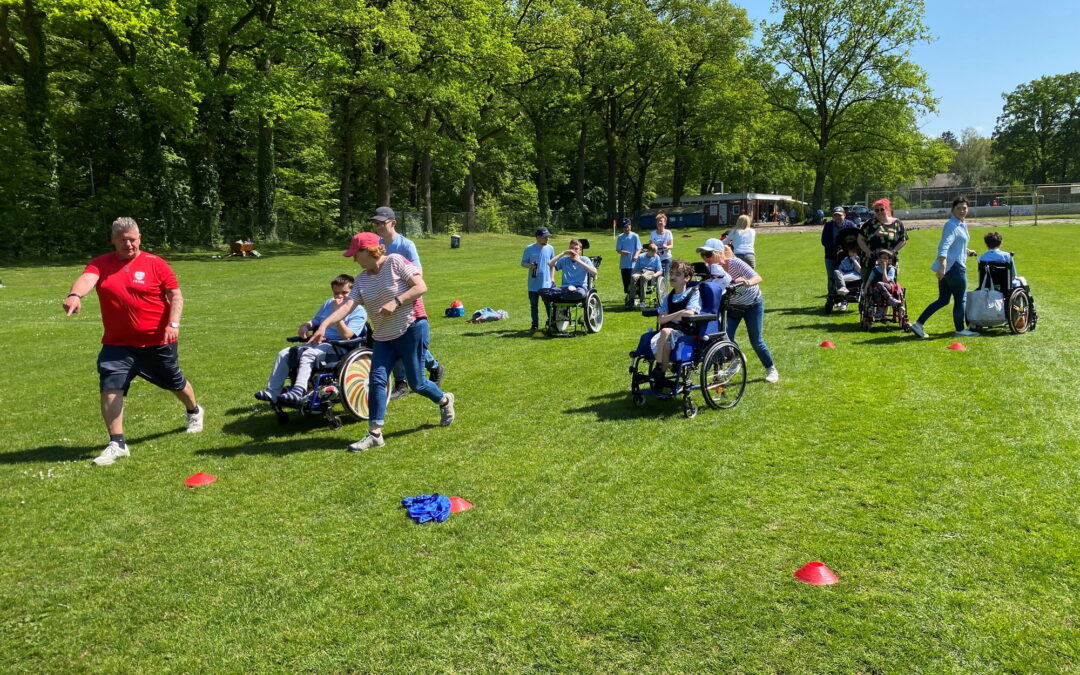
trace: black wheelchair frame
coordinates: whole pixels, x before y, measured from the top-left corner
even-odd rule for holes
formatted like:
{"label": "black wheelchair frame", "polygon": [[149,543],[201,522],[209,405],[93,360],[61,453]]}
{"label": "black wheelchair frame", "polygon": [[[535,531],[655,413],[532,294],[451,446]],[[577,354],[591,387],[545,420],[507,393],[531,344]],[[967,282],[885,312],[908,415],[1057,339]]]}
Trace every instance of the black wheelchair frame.
{"label": "black wheelchair frame", "polygon": [[[1001,293],[1005,300],[1005,309],[1006,319],[1004,323],[1014,335],[1036,330],[1038,317],[1033,296],[1030,291],[1030,286],[1024,283],[1016,287],[1011,286],[1014,279],[1012,263],[988,261],[980,261],[978,265],[979,275],[979,288],[983,288],[989,279],[989,287]],[[979,329],[988,328],[993,326],[978,326]]]}
{"label": "black wheelchair frame", "polygon": [[[585,298],[575,300],[557,299],[547,300],[548,308],[548,321],[546,326],[548,334],[555,337],[570,337],[587,333],[598,333],[603,327],[603,306],[595,287],[593,277],[586,275]],[[598,271],[602,261],[602,256],[589,256],[590,260]],[[581,239],[583,251],[590,248],[588,239]]]}
{"label": "black wheelchair frame", "polygon": [[[324,416],[330,429],[339,429],[344,421],[334,408],[339,402],[344,412],[358,421],[368,420],[368,379],[370,372],[372,350],[369,330],[366,326],[361,334],[351,339],[326,341],[332,346],[337,357],[337,361],[313,369],[310,382],[310,391],[297,403],[291,404],[279,401],[270,404],[280,424],[286,424],[289,420],[288,409],[294,409],[304,417],[315,416]],[[295,378],[296,372],[292,358],[302,346],[298,345],[290,356],[290,379]],[[297,336],[286,337],[286,342],[303,343],[304,339]]]}

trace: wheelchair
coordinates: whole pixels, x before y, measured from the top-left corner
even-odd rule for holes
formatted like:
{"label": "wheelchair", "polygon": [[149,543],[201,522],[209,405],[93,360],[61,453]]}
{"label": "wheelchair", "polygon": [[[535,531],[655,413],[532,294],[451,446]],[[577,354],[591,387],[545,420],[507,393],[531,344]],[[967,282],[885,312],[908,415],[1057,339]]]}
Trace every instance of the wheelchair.
{"label": "wheelchair", "polygon": [[[661,273],[651,279],[647,280],[645,287],[645,295],[643,308],[659,308],[663,293],[662,286],[664,279]],[[626,296],[626,305],[628,309],[632,308],[633,304],[637,302],[638,297],[633,288]]]}
{"label": "wheelchair", "polygon": [[[726,330],[726,300],[722,286],[714,281],[692,282],[691,288],[696,288],[701,297],[702,313],[683,320],[687,329],[672,349],[670,362],[675,368],[674,378],[668,378],[666,374],[654,374],[655,358],[650,343],[658,331],[649,331],[642,335],[636,349],[630,353],[631,394],[634,406],[643,406],[649,396],[659,399],[681,399],[684,416],[689,419],[697,414],[698,406],[692,397],[693,391],[700,391],[705,403],[714,410],[734,407],[741,400],[747,379],[745,358],[738,346],[728,338]],[[659,309],[645,309],[642,316],[658,317]]]}
{"label": "wheelchair", "polygon": [[[854,286],[847,286],[849,291],[847,295],[834,292],[827,295],[824,310],[826,314],[836,311],[844,311],[850,303],[859,301],[863,290],[862,283]],[[860,232],[859,228],[846,228],[837,233],[837,249],[834,255],[837,261],[843,260],[849,250],[858,248],[857,240]],[[860,261],[863,271],[862,275],[864,279],[870,272],[866,267],[866,259],[864,258]]]}
{"label": "wheelchair", "polygon": [[[595,280],[587,274],[585,287],[576,287],[561,289],[545,289],[541,291],[550,308],[546,327],[547,333],[554,337],[569,337],[587,333],[599,333],[603,324],[603,305],[594,286]],[[590,261],[598,271],[602,261],[602,256],[589,256]],[[581,239],[583,251],[589,249],[589,240]]]}
{"label": "wheelchair", "polygon": [[[969,328],[986,328],[1007,325],[1011,333],[1018,334],[1036,330],[1038,316],[1030,288],[1023,277],[1014,276],[1012,263],[981,261],[978,263],[979,275],[979,289],[989,288],[1000,293],[1004,301],[1003,314],[998,321],[990,322],[984,321],[974,322],[968,321]],[[1014,280],[1018,282],[1014,286]]]}
{"label": "wheelchair", "polygon": [[[279,400],[270,404],[277,417],[279,424],[287,424],[289,420],[288,409],[294,409],[304,417],[324,416],[330,429],[337,430],[344,424],[342,418],[334,409],[338,402],[345,413],[357,420],[367,420],[369,415],[368,400],[368,380],[370,373],[372,352],[369,328],[365,328],[361,334],[351,339],[328,341],[334,351],[332,356],[328,356],[321,364],[317,362],[312,370],[311,381],[307,383],[309,391],[299,402],[292,404]],[[294,379],[302,346],[297,346],[290,351],[290,380]],[[301,343],[306,341],[296,335],[286,338],[287,342]]]}
{"label": "wheelchair", "polygon": [[[897,325],[905,332],[909,332],[911,328],[906,302],[906,288],[900,285],[900,304],[895,306],[888,305],[875,298],[870,287],[870,272],[876,263],[863,263],[864,274],[858,295],[858,301],[860,324],[863,330],[869,331],[875,323]],[[895,261],[896,273],[896,278],[899,282],[900,270],[899,262]]]}

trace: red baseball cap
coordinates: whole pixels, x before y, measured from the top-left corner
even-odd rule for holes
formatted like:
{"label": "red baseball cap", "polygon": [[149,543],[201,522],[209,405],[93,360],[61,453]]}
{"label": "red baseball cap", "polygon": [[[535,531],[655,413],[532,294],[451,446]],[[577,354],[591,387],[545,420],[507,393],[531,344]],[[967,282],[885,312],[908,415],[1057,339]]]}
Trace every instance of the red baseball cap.
{"label": "red baseball cap", "polygon": [[368,232],[362,232],[354,235],[351,240],[349,247],[342,257],[352,258],[360,248],[373,248],[380,245],[380,239],[377,234]]}

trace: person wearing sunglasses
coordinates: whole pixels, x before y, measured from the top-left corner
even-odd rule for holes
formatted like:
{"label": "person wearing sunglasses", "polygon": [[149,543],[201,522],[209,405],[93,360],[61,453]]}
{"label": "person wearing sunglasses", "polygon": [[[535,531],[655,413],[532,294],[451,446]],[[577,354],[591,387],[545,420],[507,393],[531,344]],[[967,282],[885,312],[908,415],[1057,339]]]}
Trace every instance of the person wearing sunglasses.
{"label": "person wearing sunglasses", "polygon": [[894,260],[898,262],[898,251],[906,245],[908,238],[905,227],[900,220],[892,215],[891,201],[884,198],[874,202],[872,206],[874,216],[861,225],[858,245],[867,261],[873,261],[877,256],[877,252],[884,250],[889,250]]}

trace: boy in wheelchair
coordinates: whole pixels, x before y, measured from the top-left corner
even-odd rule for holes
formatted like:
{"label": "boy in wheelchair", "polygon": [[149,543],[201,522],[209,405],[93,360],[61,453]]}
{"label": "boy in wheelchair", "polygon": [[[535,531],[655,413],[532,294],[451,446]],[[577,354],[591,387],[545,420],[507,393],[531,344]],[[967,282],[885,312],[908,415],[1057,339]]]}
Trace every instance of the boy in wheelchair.
{"label": "boy in wheelchair", "polygon": [[[1003,240],[1001,235],[997,232],[990,232],[984,236],[984,242],[988,250],[978,258],[978,263],[998,263],[1010,265],[1012,278],[1011,287],[1019,287],[1027,284],[1022,277],[1018,277],[1015,262],[1011,253],[1000,250]],[[980,285],[982,285],[982,278],[980,273]],[[980,271],[986,266],[980,265]]]}
{"label": "boy in wheelchair", "polygon": [[[332,297],[325,301],[313,317],[298,327],[297,337],[306,342],[297,346],[286,347],[278,353],[265,389],[254,394],[255,399],[273,404],[283,403],[295,405],[304,398],[313,369],[321,362],[337,356],[334,348],[329,342],[316,345],[307,345],[306,341],[310,335],[348,296],[352,289],[354,277],[343,273],[331,281]],[[364,332],[367,316],[363,307],[359,305],[346,318],[326,330],[327,341],[350,339]],[[293,386],[284,391],[285,383],[290,371],[290,355],[295,352],[298,356]]]}
{"label": "boy in wheelchair", "polygon": [[540,292],[555,301],[581,301],[585,299],[588,289],[591,285],[591,279],[596,278],[597,270],[590,259],[586,256],[582,255],[583,245],[579,239],[572,239],[568,250],[563,251],[551,259],[548,264],[551,269],[562,273],[562,286],[557,289],[549,289],[556,292]]}
{"label": "boy in wheelchair", "polygon": [[671,292],[663,298],[659,309],[658,318],[659,331],[653,336],[650,346],[652,351],[656,356],[656,362],[652,376],[659,382],[666,383],[670,365],[670,358],[672,350],[688,330],[683,320],[688,317],[700,313],[702,306],[697,287],[686,288],[693,279],[694,271],[691,265],[684,261],[675,260],[669,269],[671,288]]}
{"label": "boy in wheelchair", "polygon": [[1025,278],[1016,275],[1016,266],[1012,254],[999,250],[1003,239],[998,232],[990,232],[983,237],[988,250],[978,258],[979,284],[977,290],[967,292],[965,319],[969,329],[984,328],[1007,325],[1012,333],[1017,334],[1032,331],[1036,328],[1038,317],[1033,296]]}
{"label": "boy in wheelchair", "polygon": [[627,307],[633,307],[635,302],[639,302],[643,309],[646,305],[646,298],[649,290],[653,289],[659,295],[659,283],[662,278],[662,266],[656,245],[650,242],[645,249],[645,254],[639,256],[633,265],[629,292],[627,298]]}

